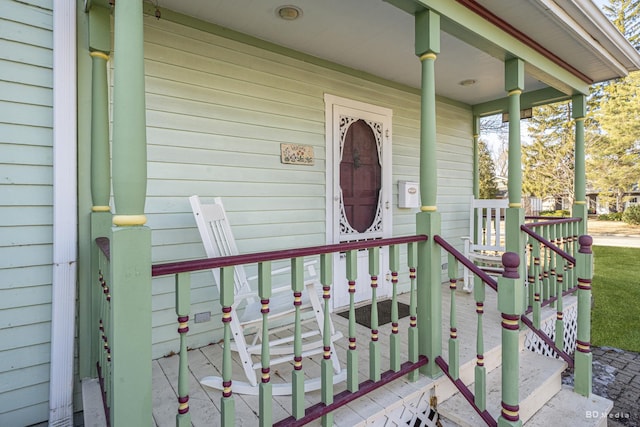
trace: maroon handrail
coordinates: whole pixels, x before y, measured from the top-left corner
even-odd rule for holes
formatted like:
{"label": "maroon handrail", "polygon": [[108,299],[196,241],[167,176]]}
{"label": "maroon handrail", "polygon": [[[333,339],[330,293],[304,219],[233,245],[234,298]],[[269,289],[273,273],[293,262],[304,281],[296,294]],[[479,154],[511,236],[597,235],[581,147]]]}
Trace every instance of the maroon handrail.
{"label": "maroon handrail", "polygon": [[452,255],[461,263],[479,277],[488,285],[493,289],[497,291],[497,281],[490,276],[482,270],[472,262],[439,235],[435,235],[433,238],[440,246]]}
{"label": "maroon handrail", "polygon": [[532,230],[526,225],[522,225],[521,230],[539,242],[548,247],[555,252],[560,255],[560,256],[574,265],[576,264],[576,259],[569,254],[558,247]]}
{"label": "maroon handrail", "polygon": [[412,362],[408,361],[403,363],[398,371],[389,370],[381,374],[381,378],[379,381],[367,380],[360,383],[356,392],[345,390],[335,395],[333,403],[327,405],[321,402],[314,405],[306,409],[303,417],[297,420],[292,416],[286,418],[274,424],[274,427],[286,426],[291,427],[303,426],[321,417],[326,414],[346,405],[352,401],[369,393],[421,367],[426,365],[429,362],[426,356],[420,355],[417,362]]}
{"label": "maroon handrail", "polygon": [[563,218],[554,217],[532,216],[528,216],[524,218],[527,220],[542,220],[541,222],[527,223],[526,226],[533,227],[538,227],[542,226],[559,224],[570,223],[574,223],[581,222],[582,218],[577,217]]}
{"label": "maroon handrail", "polygon": [[574,368],[574,362],[572,357],[566,351],[559,349],[553,340],[543,331],[535,327],[532,320],[527,317],[525,313],[520,316],[520,320],[534,333],[548,345],[560,358],[564,359],[567,364],[570,368]]}
{"label": "maroon handrail", "polygon": [[[541,302],[540,306],[541,308],[547,306],[556,301],[557,301],[558,297],[557,296],[553,296]],[[574,294],[579,288],[578,286],[574,286],[562,292],[563,297]],[[533,312],[533,309],[530,305],[525,312],[525,314],[529,314]]]}
{"label": "maroon handrail", "polygon": [[454,379],[449,372],[449,367],[445,360],[441,356],[437,356],[435,360],[437,364],[462,395],[478,414],[489,427],[497,427],[497,422],[487,410],[482,410],[475,404],[475,397],[473,394],[460,378]]}
{"label": "maroon handrail", "polygon": [[[496,281],[465,257],[445,240],[440,235],[435,235],[433,238],[441,247],[451,254],[460,262],[481,278],[488,285],[497,292],[497,281]],[[536,328],[524,313],[520,318],[523,323],[534,333],[539,337],[558,354],[558,356],[564,359],[571,368],[573,365],[573,361],[567,353],[559,349],[551,339],[542,331]]]}
{"label": "maroon handrail", "polygon": [[427,240],[429,236],[423,235],[417,235],[413,236],[408,236],[342,243],[272,251],[220,257],[214,258],[209,258],[152,265],[152,277],[189,272],[254,263],[287,259],[331,253],[345,251],[364,249],[381,246],[386,246],[423,241]]}

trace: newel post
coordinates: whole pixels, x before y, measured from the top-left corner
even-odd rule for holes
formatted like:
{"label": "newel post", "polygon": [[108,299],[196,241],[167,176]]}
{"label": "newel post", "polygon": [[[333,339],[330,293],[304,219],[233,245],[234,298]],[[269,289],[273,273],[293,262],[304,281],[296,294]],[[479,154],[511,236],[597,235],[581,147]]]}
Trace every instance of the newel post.
{"label": "newel post", "polygon": [[520,261],[518,254],[511,252],[506,252],[502,258],[504,273],[498,280],[498,308],[501,313],[502,319],[502,393],[501,412],[498,422],[498,426],[511,427],[522,426],[522,421],[519,417],[519,341],[520,317],[524,310],[524,284],[518,272]]}
{"label": "newel post", "polygon": [[441,355],[442,347],[442,334],[441,325],[442,321],[441,258],[441,250],[432,237],[441,233],[441,218],[436,206],[437,194],[436,124],[435,71],[435,61],[440,49],[440,16],[428,9],[415,15],[415,53],[420,58],[422,69],[421,94],[420,162],[421,211],[417,215],[416,223],[417,233],[429,236],[428,241],[418,243],[417,290],[417,314],[419,345],[419,353],[427,356],[429,363],[420,370],[425,374],[432,377],[442,374],[435,362],[436,357]]}
{"label": "newel post", "polygon": [[592,389],[592,357],[590,341],[591,321],[591,286],[593,274],[593,269],[592,238],[587,235],[579,236],[579,242],[580,248],[576,256],[576,262],[578,281],[578,288],[577,295],[578,299],[577,330],[577,345],[575,355],[575,366],[574,391],[584,396],[590,396]]}
{"label": "newel post", "polygon": [[113,396],[111,412],[111,425],[148,425],[152,424],[151,383],[151,231],[145,226],[146,220],[144,213],[146,193],[146,121],[144,75],[143,20],[142,2],[135,0],[118,0],[115,6],[114,21],[114,46],[115,58],[113,100],[113,155],[112,166],[115,215],[113,219],[111,250],[113,362]]}

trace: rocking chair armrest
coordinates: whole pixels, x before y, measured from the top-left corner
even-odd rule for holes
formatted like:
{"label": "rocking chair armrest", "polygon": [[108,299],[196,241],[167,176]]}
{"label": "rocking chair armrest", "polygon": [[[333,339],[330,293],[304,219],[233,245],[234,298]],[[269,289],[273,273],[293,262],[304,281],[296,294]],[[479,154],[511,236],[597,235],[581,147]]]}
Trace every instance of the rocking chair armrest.
{"label": "rocking chair armrest", "polygon": [[462,238],[460,239],[463,240],[464,250],[465,255],[469,253],[471,248],[471,246],[473,243],[471,237],[467,236],[460,237]]}
{"label": "rocking chair armrest", "polygon": [[[317,260],[312,260],[304,263],[304,267],[309,271],[309,277],[315,277],[317,274],[314,267],[314,264],[317,264]],[[291,270],[291,266],[287,266],[278,269],[272,270],[271,275],[284,273]],[[247,280],[252,281],[258,279],[258,274],[253,276],[247,277]]]}

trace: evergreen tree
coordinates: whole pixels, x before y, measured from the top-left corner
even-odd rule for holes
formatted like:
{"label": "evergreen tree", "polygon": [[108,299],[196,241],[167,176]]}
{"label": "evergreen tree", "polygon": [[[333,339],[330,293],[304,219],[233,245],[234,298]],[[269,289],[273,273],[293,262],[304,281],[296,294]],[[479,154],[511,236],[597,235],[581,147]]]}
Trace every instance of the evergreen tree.
{"label": "evergreen tree", "polygon": [[600,192],[600,198],[605,201],[615,202],[616,210],[621,212],[626,192],[630,191],[640,180],[640,105],[638,101],[640,97],[640,73],[636,72],[615,83],[604,88],[599,110],[594,115],[602,130],[601,134],[593,135],[589,142],[588,177],[593,184]]}
{"label": "evergreen tree", "polygon": [[609,4],[603,6],[603,11],[609,19],[620,31],[630,43],[638,49],[640,46],[640,0],[609,0]]}
{"label": "evergreen tree", "polygon": [[572,204],[574,199],[574,130],[572,125],[570,103],[564,102],[534,108],[533,115],[528,124],[528,131],[532,138],[531,142],[522,146],[523,168],[523,194],[543,198],[567,199]]}
{"label": "evergreen tree", "polygon": [[495,166],[489,150],[485,142],[481,140],[478,142],[479,160],[479,197],[482,199],[492,199],[496,198],[498,191],[495,173]]}
{"label": "evergreen tree", "polygon": [[[640,93],[640,72],[632,72],[628,76],[598,87],[593,102],[597,106],[593,110],[592,118],[599,126],[599,131],[587,130],[588,167],[587,174],[591,183],[600,193],[600,200],[614,202],[618,212],[622,209],[625,194],[640,181],[640,105],[638,101]],[[609,5],[604,7],[604,12],[614,24],[636,48],[640,47],[640,0],[610,0]]]}

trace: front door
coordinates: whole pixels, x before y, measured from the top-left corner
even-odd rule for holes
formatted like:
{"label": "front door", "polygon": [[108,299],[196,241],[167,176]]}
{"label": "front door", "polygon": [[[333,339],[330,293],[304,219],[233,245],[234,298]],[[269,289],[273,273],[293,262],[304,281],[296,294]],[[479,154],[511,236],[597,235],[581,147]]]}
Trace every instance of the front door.
{"label": "front door", "polygon": [[[346,99],[326,95],[327,143],[327,243],[334,243],[378,239],[391,236],[391,110]],[[349,305],[348,283],[346,278],[345,253],[334,255],[334,288],[333,293],[334,309]],[[356,282],[354,298],[357,303],[371,298],[370,277],[368,263],[368,251],[359,251],[358,256],[358,278]],[[378,274],[378,296],[389,295],[390,287],[388,267],[388,250],[384,246],[380,252],[380,270]]]}

